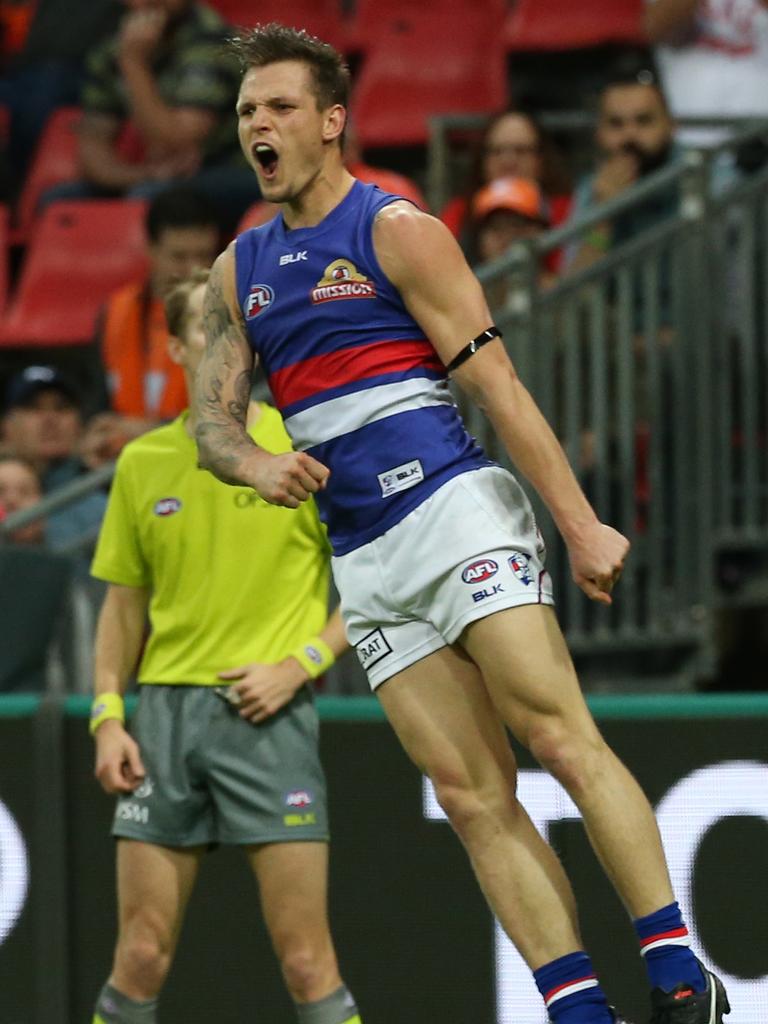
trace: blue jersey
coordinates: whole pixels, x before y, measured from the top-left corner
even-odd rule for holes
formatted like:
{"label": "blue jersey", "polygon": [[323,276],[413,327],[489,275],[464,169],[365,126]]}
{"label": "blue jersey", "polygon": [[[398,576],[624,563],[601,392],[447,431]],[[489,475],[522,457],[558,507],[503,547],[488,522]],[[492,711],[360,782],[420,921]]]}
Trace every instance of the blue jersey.
{"label": "blue jersey", "polygon": [[451,395],[444,366],[379,265],[372,242],[372,224],[378,211],[399,198],[357,181],[346,196],[317,227],[287,230],[281,214],[265,225],[244,232],[236,240],[237,292],[250,343],[261,363],[295,449],[308,452],[331,470],[326,488],[316,496],[335,554],[344,554],[384,533],[455,475],[490,464],[483,451],[467,433]]}

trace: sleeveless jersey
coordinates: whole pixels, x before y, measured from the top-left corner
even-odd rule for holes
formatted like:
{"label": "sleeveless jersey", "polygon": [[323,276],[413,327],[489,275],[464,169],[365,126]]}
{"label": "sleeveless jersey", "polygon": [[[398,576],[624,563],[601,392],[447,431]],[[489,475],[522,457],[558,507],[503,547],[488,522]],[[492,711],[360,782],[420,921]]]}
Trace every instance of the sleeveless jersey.
{"label": "sleeveless jersey", "polygon": [[491,463],[466,430],[451,395],[444,366],[379,265],[372,242],[372,222],[381,208],[401,198],[356,181],[341,203],[316,227],[287,230],[282,215],[237,237],[235,252],[238,297],[250,342],[264,370],[275,401],[296,450],[305,451],[331,469],[327,485],[315,498],[336,555],[344,554],[385,533],[453,476]]}

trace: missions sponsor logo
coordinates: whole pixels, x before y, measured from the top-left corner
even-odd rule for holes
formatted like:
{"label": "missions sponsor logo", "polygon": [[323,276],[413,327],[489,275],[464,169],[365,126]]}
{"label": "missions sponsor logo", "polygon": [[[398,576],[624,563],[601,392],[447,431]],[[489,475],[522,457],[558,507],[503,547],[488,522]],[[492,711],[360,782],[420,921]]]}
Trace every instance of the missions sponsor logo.
{"label": "missions sponsor logo", "polygon": [[337,259],[327,266],[323,276],[310,293],[312,304],[319,304],[331,301],[346,299],[361,299],[376,298],[376,285],[364,275],[358,271],[354,264],[345,259]]}

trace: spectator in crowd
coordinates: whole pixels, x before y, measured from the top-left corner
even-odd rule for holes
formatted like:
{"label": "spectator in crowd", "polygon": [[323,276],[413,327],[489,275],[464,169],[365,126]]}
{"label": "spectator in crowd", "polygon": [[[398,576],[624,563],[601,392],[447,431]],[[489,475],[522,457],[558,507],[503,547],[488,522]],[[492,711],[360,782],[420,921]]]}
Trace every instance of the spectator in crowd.
{"label": "spectator in crowd", "polygon": [[[0,422],[0,437],[6,450],[26,459],[39,471],[43,493],[48,494],[74,480],[88,469],[79,455],[84,429],[82,413],[82,397],[74,383],[55,367],[31,365],[12,377],[8,383],[4,413]],[[47,516],[45,529],[46,543],[53,550],[62,550],[82,538],[92,536],[100,524],[106,504],[106,495],[98,490]]]}
{"label": "spectator in crowd", "polygon": [[[548,228],[546,205],[541,190],[533,180],[516,177],[505,177],[494,180],[476,193],[471,202],[470,254],[475,264],[482,265],[503,256],[514,243],[535,238]],[[502,277],[485,288],[490,307],[498,309],[505,303],[509,283]],[[546,288],[554,281],[554,274],[542,263],[539,276],[539,288]]]}
{"label": "spectator in crowd", "polygon": [[[616,198],[646,175],[679,158],[681,150],[674,141],[674,124],[663,93],[650,72],[643,72],[637,78],[617,80],[606,85],[600,94],[596,138],[599,155],[596,170],[585,177],[577,186],[571,218],[576,221],[588,208]],[[677,189],[672,188],[618,216],[595,227],[583,242],[569,247],[565,259],[566,270],[575,270],[591,265],[613,246],[625,241],[674,213],[678,203]]]}
{"label": "spectator in crowd", "polygon": [[146,219],[148,274],[144,280],[127,284],[116,291],[108,300],[99,326],[97,339],[110,411],[95,417],[89,427],[87,461],[96,462],[115,457],[125,442],[163,421],[175,418],[186,406],[186,392],[182,368],[170,358],[163,299],[170,288],[197,268],[208,268],[216,256],[221,239],[220,226],[216,209],[205,194],[185,185],[171,187],[158,194],[148,205]]}
{"label": "spectator in crowd", "polygon": [[[42,499],[42,487],[40,478],[35,465],[25,457],[9,453],[0,453],[0,521],[16,512],[32,507]],[[12,544],[35,545],[42,544],[44,540],[44,525],[41,519],[16,529],[6,537]]]}
{"label": "spectator in crowd", "polygon": [[449,201],[440,214],[441,219],[459,240],[463,242],[470,219],[470,205],[472,196],[484,185],[496,179],[511,176],[530,179],[538,183],[547,204],[547,218],[554,227],[567,218],[570,207],[571,186],[562,160],[554,144],[531,114],[521,111],[509,110],[496,115],[487,126],[473,155],[468,184],[465,192]]}
{"label": "spectator in crowd", "polygon": [[[648,39],[655,47],[656,62],[672,113],[676,118],[699,117],[768,118],[768,0],[647,0],[645,26]],[[678,138],[685,144],[710,145],[724,138],[725,129],[690,127],[680,131]]]}
{"label": "spectator in crowd", "polygon": [[78,104],[84,75],[84,53],[115,28],[122,9],[118,0],[18,0],[10,3],[0,3],[0,16],[4,30],[4,58],[0,83],[0,101],[7,109],[9,122],[6,154],[7,170],[6,200],[11,201],[18,197],[39,137],[49,116],[60,106]]}
{"label": "spectator in crowd", "polygon": [[213,9],[192,0],[123,0],[128,9],[116,34],[88,52],[81,102],[84,113],[80,136],[80,158],[83,180],[54,187],[44,199],[91,196],[117,196],[150,197],[177,180],[187,181],[206,191],[217,204],[222,217],[231,228],[248,205],[258,198],[259,191],[234,142],[237,67],[221,44],[232,29]]}

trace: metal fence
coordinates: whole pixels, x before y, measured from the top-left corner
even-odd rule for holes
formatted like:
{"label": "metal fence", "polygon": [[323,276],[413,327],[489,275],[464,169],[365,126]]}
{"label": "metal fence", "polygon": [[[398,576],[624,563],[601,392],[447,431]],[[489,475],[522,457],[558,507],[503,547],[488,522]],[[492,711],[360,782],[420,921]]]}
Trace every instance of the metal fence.
{"label": "metal fence", "polygon": [[[540,515],[561,619],[586,684],[593,689],[638,687],[685,690],[714,672],[713,620],[722,607],[768,603],[768,433],[766,331],[768,319],[768,166],[742,175],[725,188],[717,188],[713,169],[747,140],[764,136],[768,125],[756,125],[707,153],[693,152],[569,225],[512,247],[505,256],[477,273],[495,303],[495,314],[516,367],[561,440],[580,481],[602,518],[628,535],[633,548],[612,609],[591,604],[571,582],[566,553],[546,513]],[[538,266],[552,253],[578,243],[606,218],[618,217],[672,193],[672,212],[583,270],[562,276],[552,288],[539,285]],[[0,524],[0,537],[29,519],[103,484],[113,470],[108,468]],[[75,689],[88,689],[93,610],[75,625]],[[457,396],[470,430],[501,463],[507,460],[483,415]],[[365,692],[365,681],[347,658],[329,680],[329,693]]]}
{"label": "metal fence", "polygon": [[[565,550],[545,514],[541,518],[562,621],[574,654],[585,657],[584,670],[594,686],[634,685],[644,676],[656,686],[685,688],[714,670],[712,617],[729,603],[766,598],[757,560],[768,553],[768,477],[765,328],[768,311],[768,167],[740,177],[728,187],[718,188],[715,170],[755,129],[708,153],[693,152],[571,225],[514,246],[504,258],[479,270],[515,365],[558,435],[583,486],[601,516],[628,536],[633,548],[612,609],[595,607],[570,582]],[[541,289],[537,269],[549,254],[580,242],[601,222],[672,194],[672,212],[581,271],[563,275],[553,288]],[[476,410],[465,409],[470,428],[495,457],[505,461],[494,435]],[[728,590],[728,574],[739,578]]]}

